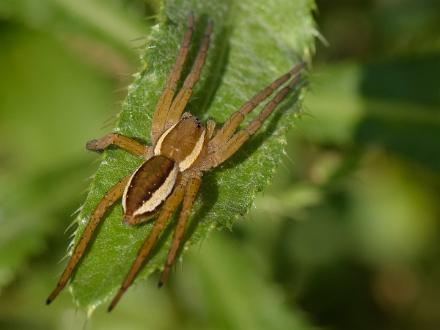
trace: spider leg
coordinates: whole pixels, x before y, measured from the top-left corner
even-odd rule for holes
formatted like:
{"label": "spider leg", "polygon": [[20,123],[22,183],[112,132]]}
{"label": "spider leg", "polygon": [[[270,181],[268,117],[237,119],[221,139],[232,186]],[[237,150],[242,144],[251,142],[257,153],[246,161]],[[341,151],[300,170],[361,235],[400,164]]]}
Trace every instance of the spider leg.
{"label": "spider leg", "polygon": [[267,103],[263,109],[259,114],[248,126],[234,134],[226,143],[225,146],[218,151],[211,154],[208,159],[207,164],[208,169],[219,165],[234,154],[262,125],[264,122],[275,109],[280,102],[291,92],[293,92],[300,81],[300,76],[296,76],[288,85],[283,88],[275,95],[271,101]]}
{"label": "spider leg", "polygon": [[78,263],[81,259],[96,229],[109,207],[115,203],[122,195],[130,176],[126,176],[110,189],[97,205],[79,241],[76,246],[68,263],[55,288],[48,298],[45,304],[50,304],[57,296],[67,283]]}
{"label": "spider leg", "polygon": [[160,288],[166,281],[167,281],[171,267],[177,254],[178,250],[181,245],[184,235],[187,222],[192,210],[193,204],[200,186],[201,179],[198,175],[198,177],[194,177],[190,180],[186,189],[181,212],[179,217],[172,242],[171,248],[168,253],[165,265],[158,284]]}
{"label": "spider leg", "polygon": [[142,157],[148,155],[151,150],[151,148],[140,143],[130,138],[120,134],[115,133],[111,133],[106,135],[100,139],[93,140],[87,141],[86,148],[91,151],[101,152],[108,148],[109,146],[114,145],[136,156]]}
{"label": "spider leg", "polygon": [[204,65],[206,58],[207,53],[209,46],[211,36],[213,29],[213,22],[209,21],[201,44],[199,49],[194,63],[179,92],[176,96],[168,112],[167,119],[165,126],[169,126],[177,122],[180,118],[192,94],[194,86],[200,77],[201,71]]}
{"label": "spider leg", "polygon": [[215,132],[216,124],[216,122],[212,120],[208,120],[206,125],[207,129],[207,135],[208,139],[211,139],[213,136]]}
{"label": "spider leg", "polygon": [[188,26],[185,34],[174,66],[166,81],[166,85],[160,97],[153,115],[151,133],[151,137],[154,144],[164,129],[166,122],[167,114],[172,102],[176,89],[177,83],[180,78],[182,70],[187,58],[191,42],[193,32],[194,20],[193,14],[190,12],[188,19]]}
{"label": "spider leg", "polygon": [[167,222],[181,202],[183,198],[185,188],[182,184],[178,184],[171,195],[165,202],[156,221],[155,222],[149,235],[139,250],[137,256],[125,278],[118,292],[117,292],[108,308],[109,313],[113,309],[127,289],[131,285],[144,263],[144,262],[149,256],[160,234],[164,229]]}
{"label": "spider leg", "polygon": [[273,94],[273,92],[286,82],[292,77],[298,74],[305,64],[302,62],[293,67],[290,71],[278,78],[265,88],[252,97],[250,100],[243,104],[239,110],[233,113],[214,137],[210,142],[210,146],[215,147],[221,145],[231,137],[242,122],[247,114],[248,114],[257,107],[260,103]]}

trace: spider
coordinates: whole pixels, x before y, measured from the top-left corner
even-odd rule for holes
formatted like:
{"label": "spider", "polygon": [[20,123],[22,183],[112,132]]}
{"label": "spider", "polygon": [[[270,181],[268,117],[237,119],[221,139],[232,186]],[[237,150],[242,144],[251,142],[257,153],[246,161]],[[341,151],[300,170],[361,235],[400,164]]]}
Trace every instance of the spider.
{"label": "spider", "polygon": [[[128,137],[113,132],[100,139],[88,141],[86,148],[91,151],[102,152],[110,146],[116,146],[134,155],[144,159],[143,164],[130,175],[123,178],[111,188],[99,202],[95,208],[81,237],[73,250],[71,257],[55,288],[46,301],[48,305],[54,300],[67,283],[82,257],[95,231],[106,212],[118,199],[122,198],[123,213],[123,222],[131,226],[140,224],[155,216],[154,225],[139,251],[119,290],[108,307],[108,311],[112,310],[133,281],[147,259],[174,212],[182,204],[171,244],[159,282],[159,287],[165,283],[183,240],[186,225],[201,182],[203,172],[216,168],[230,157],[254,134],[282,100],[291,92],[295,90],[300,81],[300,75],[305,63],[298,64],[258,93],[227,119],[222,128],[217,129],[214,121],[208,120],[205,127],[194,115],[183,111],[191,98],[194,86],[199,79],[208,50],[214,23],[209,21],[191,70],[185,79],[180,90],[176,91],[184,65],[187,59],[194,28],[194,18],[191,13],[188,18],[188,25],[176,61],[157,104],[152,120],[151,137],[152,146],[144,145]],[[267,103],[257,117],[245,128],[237,130],[247,114],[279,89],[278,93]]]}

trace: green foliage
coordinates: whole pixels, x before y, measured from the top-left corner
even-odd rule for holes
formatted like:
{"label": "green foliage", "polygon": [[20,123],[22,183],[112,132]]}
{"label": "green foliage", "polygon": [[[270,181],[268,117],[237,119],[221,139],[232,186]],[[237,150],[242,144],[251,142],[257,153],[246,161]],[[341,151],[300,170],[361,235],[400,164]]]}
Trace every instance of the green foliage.
{"label": "green foliage", "polygon": [[[0,187],[0,286],[9,283],[28,258],[39,254],[47,248],[47,237],[54,235],[62,235],[68,222],[73,220],[70,215],[80,204],[80,197],[85,186],[85,177],[91,175],[92,169],[89,164],[93,158],[85,153],[83,145],[88,136],[98,133],[102,115],[112,107],[112,101],[107,97],[115,87],[103,74],[98,74],[67,51],[58,41],[39,32],[21,28],[13,24],[2,24],[2,57],[0,63],[0,71],[9,78],[0,82]],[[34,62],[27,60],[31,53]],[[64,197],[77,195],[72,199]],[[59,220],[63,217],[67,222]],[[82,120],[86,116],[88,121]]]}
{"label": "green foliage", "polygon": [[[196,34],[200,37],[207,19],[215,21],[215,31],[206,66],[188,110],[204,119],[211,118],[221,123],[246,100],[276,77],[286,71],[301,58],[310,56],[315,32],[311,15],[312,3],[308,0],[294,2],[281,0],[269,2],[262,5],[249,0],[236,2],[167,1],[159,17],[159,24],[150,35],[143,61],[144,68],[131,86],[115,131],[148,142],[151,116],[173,62],[184,32],[189,11],[193,9],[196,20]],[[190,222],[187,246],[192,245],[206,237],[209,231],[215,228],[230,228],[233,222],[248,211],[256,194],[269,183],[277,166],[282,158],[287,129],[292,125],[299,110],[298,93],[287,100],[260,133],[222,168],[206,175]],[[117,204],[105,219],[92,245],[74,277],[71,288],[75,300],[80,306],[92,308],[109,298],[118,288],[135,257],[136,252],[150,230],[151,225],[128,228],[121,223],[121,207]],[[90,192],[79,217],[78,239],[93,208],[111,186],[138,166],[140,161],[120,150],[111,150],[106,153],[92,184]],[[169,243],[161,242],[160,248],[141,273],[138,279],[143,279],[162,266]]]}
{"label": "green foliage", "polygon": [[[189,266],[185,268],[186,287],[181,288],[185,291],[185,303],[190,306],[189,310],[200,310],[212,317],[211,323],[220,325],[225,329],[261,330],[268,329],[278,330],[289,329],[311,329],[304,320],[300,313],[293,315],[289,313],[282,293],[277,285],[267,285],[266,280],[269,275],[262,262],[255,262],[252,254],[247,252],[238,241],[219,236],[214,238],[209,244],[204,244],[201,250],[197,253],[192,253]],[[192,295],[201,296],[203,301],[210,302],[204,306],[195,305],[191,299]],[[228,254],[228,258],[224,258],[224,254]],[[181,287],[183,281],[178,280]],[[210,326],[206,324],[203,328]],[[241,277],[244,281],[239,280]]]}
{"label": "green foliage", "polygon": [[[152,24],[156,22],[159,0],[0,0],[0,329],[300,329],[320,328],[370,330],[370,329],[440,329],[439,197],[440,195],[438,146],[439,137],[439,0],[317,0],[316,18],[329,46],[319,44],[310,78],[310,92],[304,100],[305,115],[295,121],[271,184],[258,196],[245,221],[236,221],[232,229],[212,233],[209,239],[202,239],[186,253],[184,262],[177,264],[168,285],[158,291],[156,280],[139,280],[137,288],[128,290],[122,302],[110,315],[102,308],[96,308],[92,318],[77,309],[66,289],[49,308],[43,303],[63,268],[62,258],[71,229],[65,232],[73,213],[84,199],[89,178],[102,158],[83,150],[86,140],[107,134],[115,126],[112,114],[119,112],[125,89],[139,64],[137,59],[140,51],[144,56],[144,75],[136,80],[141,97],[135,107],[143,115],[134,118],[147,121],[183,34],[187,13],[159,16],[151,42],[169,52],[163,56],[164,65],[153,67],[144,50],[136,47],[144,42]],[[294,41],[285,43],[283,40],[300,40],[289,31],[298,24],[280,0],[240,4],[250,10],[258,5],[257,16],[254,11],[245,14],[233,8],[216,25],[217,40],[190,110],[204,119],[213,115],[220,122],[228,115],[221,113],[210,114],[215,109],[222,111],[220,93],[229,85],[240,86],[228,112],[281,72],[284,72],[297,56],[289,57]],[[296,97],[287,101],[281,112],[289,112],[269,123],[243,153],[206,177],[203,184],[225,189],[217,180],[232,173],[268,144],[277,143]],[[219,66],[228,70],[217,72],[213,63],[233,55],[240,74],[233,78],[229,66],[233,60]],[[124,127],[124,132],[148,140],[148,129],[134,125],[136,132]],[[142,91],[148,85],[144,78],[161,69],[154,88]],[[197,17],[197,45],[208,15]],[[205,208],[207,215],[221,196],[219,192]],[[217,28],[225,24],[233,29],[224,37]],[[278,54],[268,67],[260,64]],[[107,161],[119,156],[113,151],[106,156]],[[136,166],[135,161],[127,155],[127,163]],[[259,56],[250,57],[246,47]],[[121,122],[131,122],[122,113]],[[246,208],[225,211],[233,214]],[[202,209],[207,195],[201,196]],[[115,275],[110,270],[104,279]],[[113,221],[121,223],[119,214]]]}
{"label": "green foliage", "polygon": [[[5,0],[0,3],[0,17],[13,20],[24,24],[30,27],[44,30],[58,37],[72,39],[77,38],[79,34],[83,34],[83,42],[90,38],[98,39],[115,48],[125,56],[134,57],[135,53],[133,40],[143,38],[149,30],[149,24],[151,20],[146,20],[138,13],[123,6],[121,1],[80,0],[76,1],[64,0],[42,0],[37,3],[32,0]],[[149,17],[153,14],[154,2],[150,1],[153,8],[145,8],[145,15]]]}
{"label": "green foliage", "polygon": [[[315,75],[314,93],[307,101],[307,107],[314,110],[315,119],[306,118],[302,123],[308,137],[315,141],[326,141],[341,145],[358,144],[364,146],[379,146],[402,157],[438,172],[440,168],[440,155],[437,151],[440,128],[440,119],[438,115],[440,104],[439,94],[435,91],[437,77],[440,73],[440,55],[420,55],[415,57],[405,57],[383,60],[364,65],[350,63],[317,69]],[[417,78],[424,76],[423,81]]]}

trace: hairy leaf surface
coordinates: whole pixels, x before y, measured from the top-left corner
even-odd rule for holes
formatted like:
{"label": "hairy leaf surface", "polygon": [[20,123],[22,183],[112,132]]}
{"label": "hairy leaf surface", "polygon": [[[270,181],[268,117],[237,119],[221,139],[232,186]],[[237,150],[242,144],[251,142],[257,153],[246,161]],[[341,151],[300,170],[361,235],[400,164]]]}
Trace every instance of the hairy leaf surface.
{"label": "hairy leaf surface", "polygon": [[[186,25],[188,13],[193,10],[196,20],[195,40],[192,51],[193,58],[208,18],[214,21],[214,33],[206,65],[187,110],[203,119],[212,118],[220,124],[246,100],[277,77],[288,70],[302,58],[308,58],[313,51],[313,39],[316,34],[311,13],[314,3],[310,0],[274,0],[261,2],[251,0],[225,1],[168,0],[164,2],[159,18],[159,24],[153,28],[142,57],[143,68],[129,88],[127,98],[123,105],[115,131],[148,143],[152,115],[167,76],[173,65]],[[300,109],[299,100],[302,93],[297,93],[284,102],[267,122],[259,133],[223,166],[205,175],[190,222],[185,247],[201,242],[213,228],[231,228],[233,223],[249,210],[256,194],[269,184],[275,170],[282,159],[287,129],[293,125]],[[74,277],[71,288],[75,300],[79,306],[92,308],[107,300],[116,292],[135,257],[137,251],[151,228],[151,224],[134,227],[124,226],[121,221],[122,207],[118,202],[106,216]],[[110,150],[105,153],[104,158],[93,180],[90,191],[79,218],[79,227],[74,242],[78,240],[95,206],[109,188],[121,178],[134,170],[140,164],[139,160],[120,150]],[[142,280],[162,266],[169,246],[169,240],[162,239],[154,255],[136,279]],[[168,227],[166,238],[170,237],[172,226]]]}

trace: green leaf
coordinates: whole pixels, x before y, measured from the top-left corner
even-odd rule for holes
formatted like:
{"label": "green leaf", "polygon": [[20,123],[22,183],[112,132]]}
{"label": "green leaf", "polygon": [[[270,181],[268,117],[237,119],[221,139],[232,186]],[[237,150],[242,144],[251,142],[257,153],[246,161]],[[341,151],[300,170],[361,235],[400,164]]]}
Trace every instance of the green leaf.
{"label": "green leaf", "polygon": [[[143,71],[135,77],[135,82],[131,85],[115,131],[148,142],[152,114],[166,78],[174,62],[186,25],[188,13],[192,10],[196,18],[196,45],[200,39],[208,17],[215,22],[215,31],[201,80],[197,85],[193,98],[187,109],[204,120],[211,117],[220,124],[245,101],[275,78],[288,70],[301,58],[308,58],[313,51],[313,38],[316,34],[312,17],[313,4],[312,0],[273,0],[262,3],[251,0],[214,2],[214,1],[169,0],[164,3],[159,19],[159,25],[154,27],[143,57]],[[188,230],[186,247],[203,240],[213,228],[230,228],[234,222],[249,210],[256,194],[269,184],[278,164],[282,161],[287,129],[292,126],[300,108],[297,93],[283,103],[258,134],[222,167],[205,174]],[[90,310],[110,298],[120,285],[139,248],[152,226],[125,227],[121,221],[122,208],[118,202],[106,217],[73,279],[71,290],[77,304]],[[90,191],[79,218],[79,226],[75,240],[79,238],[94,207],[108,189],[122,177],[130,173],[139,165],[140,161],[120,150],[109,150],[105,155],[93,181]],[[168,247],[168,242],[161,242],[157,252],[143,269],[137,280],[143,279],[162,266]]]}

